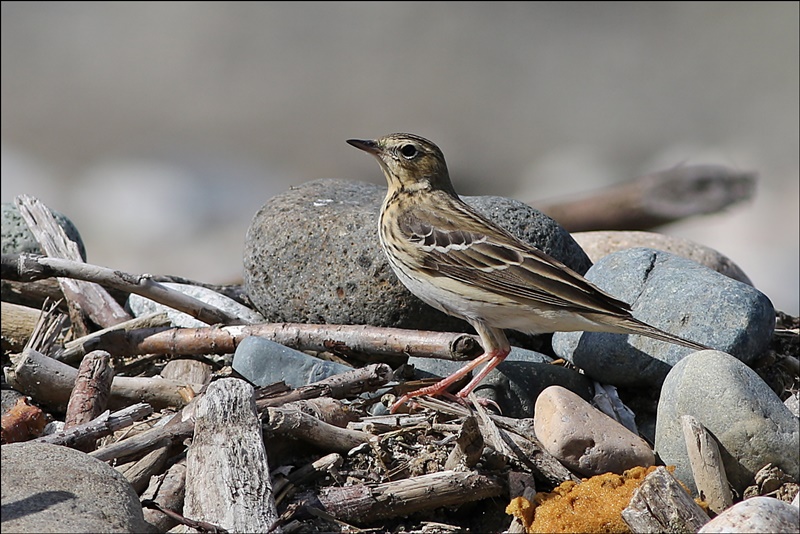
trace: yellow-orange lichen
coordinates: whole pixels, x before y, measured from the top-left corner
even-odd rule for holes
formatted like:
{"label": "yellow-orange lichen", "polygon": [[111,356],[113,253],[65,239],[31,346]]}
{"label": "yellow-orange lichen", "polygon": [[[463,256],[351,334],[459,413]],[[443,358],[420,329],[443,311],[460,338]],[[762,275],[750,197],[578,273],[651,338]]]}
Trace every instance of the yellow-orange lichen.
{"label": "yellow-orange lichen", "polygon": [[635,489],[639,486],[646,476],[656,468],[635,467],[620,475],[609,473],[585,479],[579,484],[571,481],[564,482],[550,493],[537,493],[533,504],[521,497],[516,498],[508,505],[506,512],[522,519],[528,533],[551,532],[620,533],[631,532],[621,517],[622,510],[628,505]]}

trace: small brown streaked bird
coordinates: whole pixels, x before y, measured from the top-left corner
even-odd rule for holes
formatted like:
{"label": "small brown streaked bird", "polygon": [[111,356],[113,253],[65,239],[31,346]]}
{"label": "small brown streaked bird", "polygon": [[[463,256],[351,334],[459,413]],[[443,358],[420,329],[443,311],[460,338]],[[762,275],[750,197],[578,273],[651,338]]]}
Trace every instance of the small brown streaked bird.
{"label": "small brown streaked bird", "polygon": [[440,394],[484,363],[482,368],[456,396],[465,398],[487,374],[506,358],[511,348],[503,329],[511,329],[530,334],[540,334],[561,331],[594,331],[641,335],[699,350],[709,348],[663,331],[633,317],[629,305],[605,292],[559,261],[517,238],[482,215],[461,200],[453,188],[442,152],[434,143],[415,134],[395,133],[373,140],[347,140],[349,144],[373,155],[378,161],[388,183],[388,191],[381,209],[379,231],[381,245],[395,274],[408,289],[424,302],[445,313],[465,320],[478,332],[484,353],[453,374],[431,386],[408,393],[392,405],[391,412],[415,396]]}

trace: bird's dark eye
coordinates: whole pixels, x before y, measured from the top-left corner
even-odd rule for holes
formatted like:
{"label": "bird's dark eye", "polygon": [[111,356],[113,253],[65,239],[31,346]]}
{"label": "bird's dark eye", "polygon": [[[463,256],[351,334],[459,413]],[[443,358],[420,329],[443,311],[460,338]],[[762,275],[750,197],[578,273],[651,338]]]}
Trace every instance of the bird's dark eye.
{"label": "bird's dark eye", "polygon": [[411,159],[417,155],[418,151],[414,145],[410,144],[406,144],[401,147],[400,151],[403,156],[408,159]]}

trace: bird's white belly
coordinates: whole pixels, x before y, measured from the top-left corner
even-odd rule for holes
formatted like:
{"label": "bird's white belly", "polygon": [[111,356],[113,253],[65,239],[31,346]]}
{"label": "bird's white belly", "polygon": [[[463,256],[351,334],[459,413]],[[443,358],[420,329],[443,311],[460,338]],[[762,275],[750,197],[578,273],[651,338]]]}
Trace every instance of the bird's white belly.
{"label": "bird's white belly", "polygon": [[[390,261],[394,271],[403,284],[415,295],[429,305],[445,313],[462,318],[470,322],[476,320],[495,328],[510,329],[530,334],[552,333],[558,331],[588,331],[597,330],[600,325],[580,315],[548,306],[534,306],[507,299],[492,293],[482,296],[479,290],[453,279],[442,277],[437,278],[435,283],[421,281],[414,277],[408,276],[403,269],[395,266],[394,262]],[[608,325],[601,328],[608,331]]]}

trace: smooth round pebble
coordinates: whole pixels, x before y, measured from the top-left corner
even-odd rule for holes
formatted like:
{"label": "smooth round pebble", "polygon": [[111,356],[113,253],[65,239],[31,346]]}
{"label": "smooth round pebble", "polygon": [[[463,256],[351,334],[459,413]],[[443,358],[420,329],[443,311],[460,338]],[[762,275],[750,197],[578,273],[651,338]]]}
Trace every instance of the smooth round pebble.
{"label": "smooth round pebble", "polygon": [[[36,254],[44,254],[39,244],[34,237],[15,204],[11,203],[2,203],[2,253],[7,254],[19,254],[23,253]],[[68,238],[77,244],[81,258],[86,262],[86,250],[79,232],[70,219],[61,213],[51,210],[56,221],[63,230]]]}
{"label": "smooth round pebble", "polygon": [[[255,324],[264,322],[264,318],[257,312],[224,295],[205,287],[186,284],[171,283],[167,282],[162,285],[180,292],[238,317],[246,324]],[[127,302],[127,306],[134,316],[138,317],[152,313],[165,312],[174,326],[185,328],[201,328],[209,325],[189,315],[136,294],[131,294]]]}
{"label": "smooth round pebble", "polygon": [[680,421],[682,415],[692,415],[718,440],[728,481],[739,494],[752,482],[756,473],[768,463],[774,464],[797,481],[800,470],[800,422],[761,378],[754,371],[732,356],[718,351],[701,351],[687,357],[675,366],[664,381],[659,400],[657,414],[655,449],[665,464],[677,466],[674,475],[696,494],[696,488],[686,450],[685,440]]}
{"label": "smooth round pebble", "polygon": [[800,529],[800,508],[771,497],[754,497],[740,502],[725,510],[719,515],[700,528],[699,533],[797,533]]}
{"label": "smooth round pebble", "polygon": [[[585,277],[612,295],[630,304],[635,317],[665,331],[728,353],[749,364],[768,349],[775,323],[775,313],[772,303],[765,295],[751,286],[731,279],[695,262],[666,252],[644,248],[634,248],[620,251],[604,257],[587,272]],[[559,332],[553,335],[553,348],[558,355],[572,362],[589,376],[600,382],[629,387],[659,387],[673,365],[694,351],[683,346],[642,336],[596,332]]]}
{"label": "smooth round pebble", "polygon": [[637,231],[591,231],[571,233],[573,237],[588,255],[592,262],[596,263],[606,255],[622,250],[639,247],[644,247],[668,252],[696,262],[733,279],[752,286],[752,282],[739,266],[726,256],[711,248],[684,238],[651,232]]}
{"label": "smooth round pebble", "polygon": [[546,450],[569,468],[585,476],[592,476],[609,472],[621,474],[626,470],[638,466],[648,467],[655,464],[655,454],[645,441],[608,416],[593,407],[586,401],[574,393],[559,386],[552,386],[547,388],[539,395],[535,405],[534,424],[535,433]]}
{"label": "smooth round pebble", "polygon": [[127,480],[110,466],[82,452],[65,447],[38,443],[17,443],[2,446],[2,532],[155,532],[154,528],[144,521],[142,509],[138,496]]}
{"label": "smooth round pebble", "polygon": [[[303,184],[271,199],[256,213],[247,232],[244,255],[244,283],[250,299],[268,321],[337,324],[365,324],[427,330],[464,331],[469,329],[466,323],[433,309],[412,295],[397,279],[389,266],[379,243],[378,226],[380,207],[386,192],[385,186],[353,181],[325,179]],[[522,239],[534,240],[538,246],[576,270],[584,272],[590,264],[588,258],[567,232],[551,219],[523,203],[498,197],[464,197],[466,201]]]}

